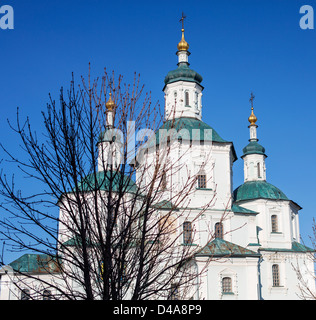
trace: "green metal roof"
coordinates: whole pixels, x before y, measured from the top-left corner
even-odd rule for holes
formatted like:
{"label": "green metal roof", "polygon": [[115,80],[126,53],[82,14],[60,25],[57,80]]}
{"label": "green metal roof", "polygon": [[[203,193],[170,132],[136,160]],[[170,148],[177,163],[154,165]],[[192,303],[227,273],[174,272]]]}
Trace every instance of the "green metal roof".
{"label": "green metal roof", "polygon": [[308,247],[300,243],[294,241],[293,240],[291,249],[281,248],[261,248],[258,250],[262,251],[283,252],[315,252],[315,250]]}
{"label": "green metal roof", "polygon": [[[65,246],[81,247],[82,245],[82,240],[80,236],[79,235],[75,235],[75,236],[71,238],[64,242],[63,243],[64,247]],[[87,238],[85,242],[88,247],[96,246],[96,243],[94,243],[88,239]]]}
{"label": "green metal roof", "polygon": [[250,154],[261,154],[266,156],[265,153],[265,148],[262,146],[256,141],[252,141],[244,148],[243,149],[243,157]]}
{"label": "green metal roof", "polygon": [[202,121],[198,119],[189,117],[182,117],[169,120],[167,120],[156,132],[154,136],[150,138],[146,146],[148,149],[163,142],[165,143],[167,142],[167,138],[169,135],[171,140],[178,140],[181,136],[182,140],[195,141],[206,141],[222,143],[231,143],[234,161],[238,159],[232,142],[227,141],[221,138],[217,132],[210,126]]}
{"label": "green metal roof", "polygon": [[154,208],[162,210],[168,210],[179,211],[179,209],[171,202],[167,200],[163,200],[157,203],[152,205]]}
{"label": "green metal roof", "polygon": [[199,84],[201,83],[203,79],[202,76],[195,71],[190,68],[189,67],[187,63],[179,63],[178,68],[169,72],[168,73],[164,80],[165,84],[166,85],[173,82],[180,81],[184,81],[195,82]]}
{"label": "green metal roof", "polygon": [[50,255],[44,254],[25,254],[20,257],[9,264],[9,266],[11,266],[13,270],[17,272],[34,273],[45,273],[60,272],[60,270],[55,257],[51,257]]}
{"label": "green metal roof", "polygon": [[233,204],[231,210],[235,213],[251,214],[258,214],[258,212],[253,211],[242,207],[236,204]]}
{"label": "green metal roof", "polygon": [[102,190],[107,191],[111,189],[112,191],[117,192],[121,190],[125,192],[137,192],[137,186],[135,182],[129,177],[125,175],[119,171],[100,171],[95,174],[90,174],[85,177],[79,184],[79,191],[91,191]]}
{"label": "green metal roof", "polygon": [[201,256],[222,257],[224,256],[229,257],[259,257],[260,255],[258,253],[240,246],[236,244],[229,242],[219,238],[216,238],[199,251],[196,255],[197,256]]}
{"label": "green metal roof", "polygon": [[289,200],[283,192],[279,189],[273,185],[265,181],[248,181],[243,184],[236,189],[235,190],[233,196],[235,202],[246,200],[263,199],[282,200]]}
{"label": "green metal roof", "polygon": [[181,117],[173,120],[168,120],[160,127],[156,133],[156,141],[158,145],[161,138],[167,139],[168,131],[174,129],[176,132],[176,136],[173,136],[170,138],[177,139],[180,137],[184,140],[210,141],[226,143],[227,141],[221,138],[217,132],[210,126],[202,121],[195,118],[185,117]]}

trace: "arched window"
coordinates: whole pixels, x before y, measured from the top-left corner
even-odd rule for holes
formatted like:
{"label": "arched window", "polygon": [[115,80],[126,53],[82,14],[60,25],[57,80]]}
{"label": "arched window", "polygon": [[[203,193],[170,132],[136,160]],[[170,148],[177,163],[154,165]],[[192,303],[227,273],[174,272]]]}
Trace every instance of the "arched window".
{"label": "arched window", "polygon": [[199,96],[198,92],[195,92],[195,108],[198,109],[198,102]]}
{"label": "arched window", "polygon": [[22,289],[21,294],[21,300],[30,300],[30,290],[28,289]]}
{"label": "arched window", "polygon": [[261,174],[260,163],[257,163],[257,170],[258,178],[261,178]]}
{"label": "arched window", "polygon": [[186,220],[183,224],[183,243],[186,244],[192,244],[192,226],[191,222],[187,221]]}
{"label": "arched window", "polygon": [[273,287],[279,287],[280,285],[280,278],[279,269],[279,265],[275,264],[273,265],[272,266],[272,277]]}
{"label": "arched window", "polygon": [[215,224],[215,238],[223,239],[223,224],[219,222]]}
{"label": "arched window", "polygon": [[272,232],[278,232],[278,219],[277,215],[272,215],[271,218],[271,228]]}
{"label": "arched window", "polygon": [[253,178],[255,174],[254,168],[255,170],[255,164],[252,162],[250,162],[249,167],[249,176],[247,177],[252,178]]}
{"label": "arched window", "polygon": [[189,92],[187,91],[185,91],[185,106],[189,106]]}
{"label": "arched window", "polygon": [[222,293],[232,293],[232,279],[229,277],[224,277],[222,280]]}

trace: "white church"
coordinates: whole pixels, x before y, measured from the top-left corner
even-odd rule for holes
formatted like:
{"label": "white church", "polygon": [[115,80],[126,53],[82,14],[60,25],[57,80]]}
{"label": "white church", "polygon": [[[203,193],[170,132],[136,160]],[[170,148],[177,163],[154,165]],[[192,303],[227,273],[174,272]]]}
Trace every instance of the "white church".
{"label": "white church", "polygon": [[[233,165],[237,158],[233,143],[225,140],[208,124],[202,120],[202,77],[189,66],[189,46],[184,37],[184,29],[182,29],[182,38],[178,45],[178,67],[168,73],[164,80],[165,110],[165,121],[162,128],[167,128],[172,122],[175,129],[186,129],[190,136],[171,141],[171,147],[184,154],[181,161],[186,165],[171,178],[179,183],[173,186],[171,191],[176,192],[181,188],[181,179],[185,179],[188,169],[198,176],[196,189],[188,200],[190,212],[184,221],[178,222],[190,230],[195,230],[192,241],[197,248],[195,262],[198,270],[202,270],[209,263],[199,282],[192,299],[219,300],[296,300],[302,298],[300,288],[302,281],[315,293],[314,263],[311,258],[313,250],[300,243],[299,212],[302,208],[279,189],[270,183],[265,161],[267,157],[264,147],[258,143],[257,130],[258,126],[253,106],[253,95],[251,99],[252,106],[249,121],[250,140],[246,142],[241,157],[244,162],[244,183],[235,189],[233,185]],[[36,255],[29,254],[21,257],[0,270],[0,300],[25,299],[25,293],[13,285],[15,265],[26,266],[25,272],[35,272],[33,268],[36,264]],[[208,207],[198,219],[193,219],[211,198],[215,198],[212,206]],[[137,172],[136,182],[147,181],[149,173]],[[154,148],[148,145],[146,161],[151,161],[154,156]],[[196,129],[200,132],[197,144],[191,142]],[[294,267],[299,268],[303,279],[299,279]],[[208,242],[210,232],[215,236]],[[42,273],[39,277],[49,277]],[[167,185],[171,183],[168,176]],[[169,192],[165,199],[168,201]]]}

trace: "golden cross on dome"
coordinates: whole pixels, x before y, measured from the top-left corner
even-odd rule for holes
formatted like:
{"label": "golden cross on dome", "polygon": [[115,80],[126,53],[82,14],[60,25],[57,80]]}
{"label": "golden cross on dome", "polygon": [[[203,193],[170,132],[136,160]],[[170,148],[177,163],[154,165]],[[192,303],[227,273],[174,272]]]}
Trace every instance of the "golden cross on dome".
{"label": "golden cross on dome", "polygon": [[178,21],[182,23],[182,29],[184,29],[184,20],[186,17],[182,11],[182,16],[180,20]]}
{"label": "golden cross on dome", "polygon": [[251,91],[251,96],[249,100],[251,104],[251,114],[249,118],[248,117],[248,121],[249,121],[251,126],[256,126],[257,118],[254,114],[253,109],[254,111],[253,105],[253,101],[255,97]]}

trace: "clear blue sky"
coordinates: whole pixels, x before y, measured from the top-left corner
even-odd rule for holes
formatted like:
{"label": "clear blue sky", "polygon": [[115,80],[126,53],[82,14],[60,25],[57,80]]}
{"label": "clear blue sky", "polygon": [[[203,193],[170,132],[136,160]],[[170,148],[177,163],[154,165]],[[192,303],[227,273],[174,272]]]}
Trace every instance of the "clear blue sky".
{"label": "clear blue sky", "polygon": [[285,194],[303,207],[300,216],[301,232],[305,242],[312,233],[312,220],[316,215],[314,204],[316,186],[315,147],[316,127],[315,123],[316,77],[316,30],[302,30],[299,26],[300,15],[299,10],[302,5],[309,4],[316,8],[316,0],[256,0],[144,1],[66,0],[42,1],[0,0],[0,5],[8,4],[14,8],[15,30],[0,30],[0,140],[13,151],[18,149],[18,141],[7,125],[7,119],[15,120],[16,106],[20,107],[22,116],[29,116],[36,129],[41,130],[41,110],[45,109],[49,92],[58,100],[60,86],[68,86],[73,71],[76,77],[87,74],[89,61],[95,75],[101,75],[104,67],[124,75],[127,81],[132,78],[134,71],[139,73],[147,91],[151,91],[153,100],[163,102],[163,80],[168,71],[176,68],[177,58],[175,54],[181,36],[179,19],[183,10],[186,15],[186,39],[190,45],[190,66],[203,76],[203,120],[214,128],[224,139],[233,141],[239,159],[234,165],[234,188],[243,182],[242,148],[248,143],[249,135],[247,119],[250,113],[249,98],[251,90],[255,95],[255,113],[258,118],[258,136],[267,153],[267,180],[281,189]]}

